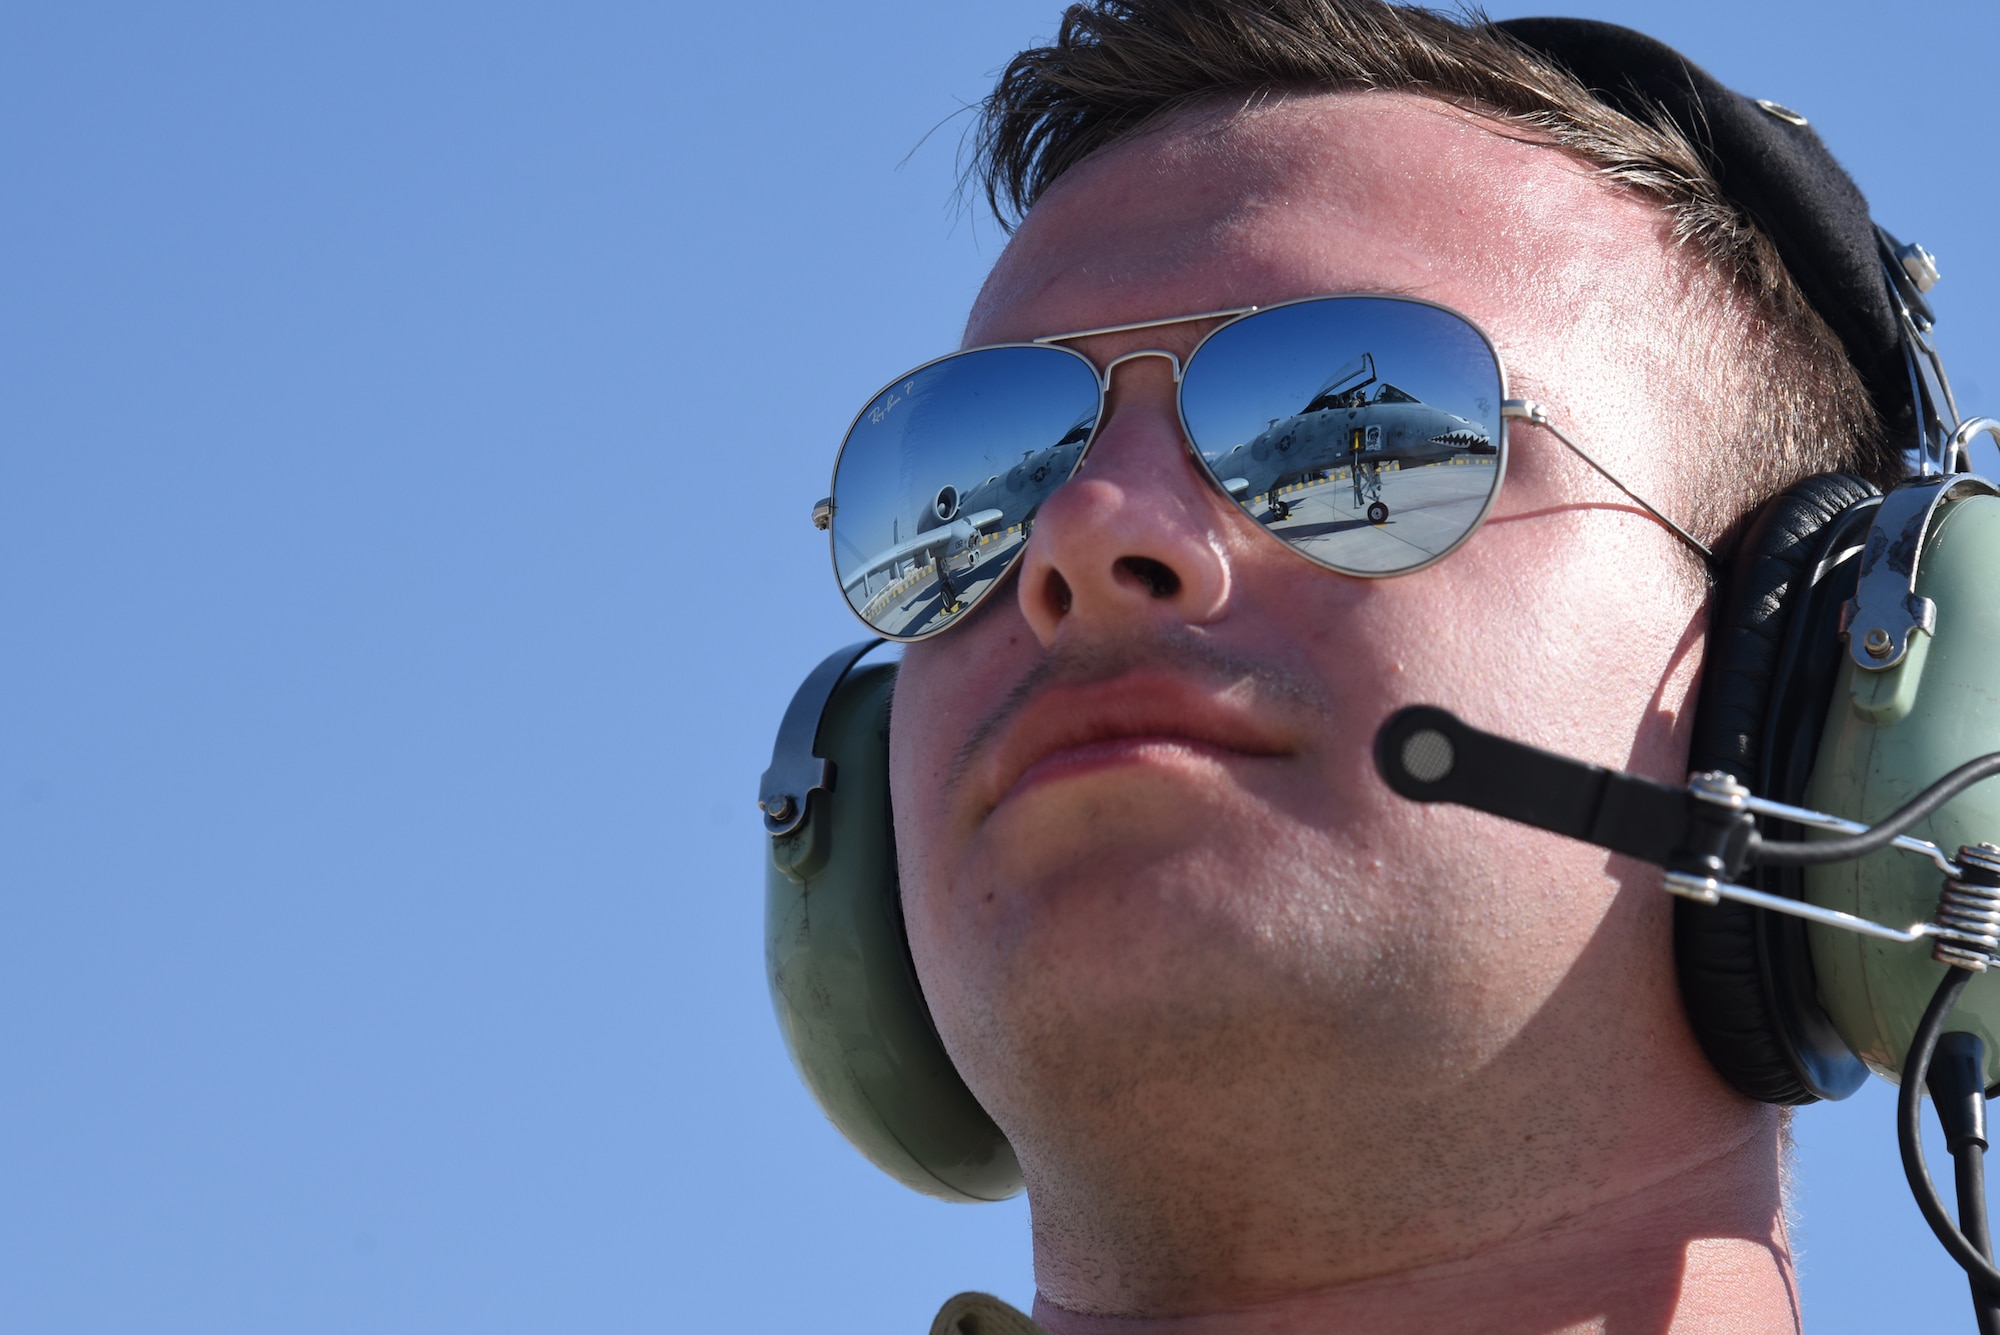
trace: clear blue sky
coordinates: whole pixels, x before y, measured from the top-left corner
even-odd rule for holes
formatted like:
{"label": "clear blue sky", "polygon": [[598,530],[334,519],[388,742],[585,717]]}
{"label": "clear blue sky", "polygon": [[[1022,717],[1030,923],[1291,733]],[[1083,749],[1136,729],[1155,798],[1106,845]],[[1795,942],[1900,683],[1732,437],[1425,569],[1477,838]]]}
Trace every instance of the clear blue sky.
{"label": "clear blue sky", "polygon": [[[1030,1296],[1024,1206],[950,1207],[913,1196],[870,1168],[822,1122],[785,1063],[764,996],[754,785],[792,685],[826,651],[857,636],[807,517],[850,414],[885,379],[951,346],[999,233],[952,199],[961,109],[1017,47],[1054,30],[1055,0],[819,5],[191,4],[8,6],[0,18],[0,1327],[29,1332],[771,1331],[920,1332],[941,1299],[966,1286]],[[1741,88],[1811,115],[1894,228],[1939,253],[1941,334],[1968,405],[1993,411],[2000,326],[1989,67],[2000,26],[1989,4],[1735,3],[1558,6],[1646,26]],[[1807,1313],[1816,1332],[1969,1329],[1963,1285],[1926,1235],[1896,1173],[1886,1085],[1799,1117],[1798,1199]]]}

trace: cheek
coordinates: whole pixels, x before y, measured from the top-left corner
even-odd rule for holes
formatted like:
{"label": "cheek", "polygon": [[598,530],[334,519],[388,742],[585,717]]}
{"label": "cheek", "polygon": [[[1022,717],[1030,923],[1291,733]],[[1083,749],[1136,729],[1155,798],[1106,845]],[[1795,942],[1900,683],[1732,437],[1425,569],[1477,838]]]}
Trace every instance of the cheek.
{"label": "cheek", "polygon": [[890,757],[892,803],[903,898],[913,947],[923,957],[920,941],[932,935],[934,912],[950,868],[960,860],[971,831],[957,827],[946,793],[956,759],[971,733],[1030,667],[1039,651],[1008,589],[999,591],[971,620],[940,639],[907,646],[899,671],[891,716]]}

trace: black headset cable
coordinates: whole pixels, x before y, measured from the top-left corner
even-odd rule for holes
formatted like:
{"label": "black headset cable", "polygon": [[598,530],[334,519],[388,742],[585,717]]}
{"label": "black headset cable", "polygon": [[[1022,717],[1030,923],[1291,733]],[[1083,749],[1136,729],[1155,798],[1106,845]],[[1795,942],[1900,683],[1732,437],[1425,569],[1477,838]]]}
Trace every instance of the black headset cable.
{"label": "black headset cable", "polygon": [[1932,1091],[1952,1149],[1962,1225],[1953,1221],[1937,1191],[1924,1160],[1921,1143],[1923,1094],[1944,1035],[1943,1027],[1974,972],[1950,966],[1921,1019],[1902,1070],[1898,1099],[1898,1142],[1906,1177],[1920,1209],[1939,1241],[1968,1275],[1981,1335],[2000,1335],[2000,1272],[1991,1259],[1983,1181],[1983,1044],[1972,1034],[1951,1034],[1938,1088]]}
{"label": "black headset cable", "polygon": [[1864,832],[1842,838],[1799,842],[1769,842],[1753,836],[1747,857],[1752,862],[1768,866],[1796,866],[1824,864],[1857,858],[1885,847],[1969,787],[2000,772],[2000,751],[1971,760],[1936,781],[1900,808]]}

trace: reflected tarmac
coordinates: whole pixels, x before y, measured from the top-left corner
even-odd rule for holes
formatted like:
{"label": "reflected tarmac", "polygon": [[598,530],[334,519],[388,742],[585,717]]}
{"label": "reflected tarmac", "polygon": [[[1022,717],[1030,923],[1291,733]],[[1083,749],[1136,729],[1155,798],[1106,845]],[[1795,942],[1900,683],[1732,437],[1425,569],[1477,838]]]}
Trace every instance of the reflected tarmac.
{"label": "reflected tarmac", "polygon": [[1381,502],[1388,508],[1387,522],[1371,523],[1364,509],[1355,507],[1352,482],[1343,468],[1327,479],[1285,489],[1276,499],[1290,509],[1285,519],[1268,503],[1258,511],[1258,521],[1316,559],[1355,571],[1395,571],[1444,552],[1463,536],[1479,516],[1498,478],[1494,456],[1474,456],[1419,467],[1385,468],[1379,475]]}
{"label": "reflected tarmac", "polygon": [[[910,570],[874,593],[858,612],[882,634],[903,637],[919,635],[947,621],[950,610],[936,564],[927,564]],[[1018,529],[1009,529],[965,554],[947,560],[945,573],[959,608],[977,602],[1006,570],[1009,561],[1025,540]]]}

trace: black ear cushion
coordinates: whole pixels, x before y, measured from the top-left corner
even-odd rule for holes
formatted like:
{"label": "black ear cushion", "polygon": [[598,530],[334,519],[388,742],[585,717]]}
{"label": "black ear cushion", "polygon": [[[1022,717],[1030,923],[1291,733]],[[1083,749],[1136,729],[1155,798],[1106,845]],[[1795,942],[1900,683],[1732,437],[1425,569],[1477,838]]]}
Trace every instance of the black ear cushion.
{"label": "black ear cushion", "polygon": [[1824,555],[1822,538],[1832,521],[1852,508],[1881,495],[1873,485],[1855,476],[1835,473],[1811,476],[1763,505],[1746,527],[1720,600],[1712,611],[1707,660],[1691,749],[1691,768],[1728,770],[1742,781],[1754,784],[1762,764],[1761,743],[1777,665],[1785,643],[1790,614],[1799,603],[1794,596]]}
{"label": "black ear cushion", "polygon": [[[1764,505],[1749,522],[1712,615],[1706,662],[1690,748],[1690,771],[1726,770],[1761,795],[1795,803],[1802,795],[1830,692],[1838,572],[1852,579],[1853,560],[1835,560],[1866,535],[1866,518],[1880,492],[1865,480],[1841,473],[1809,477]],[[1803,931],[1794,920],[1729,902],[1712,906],[1681,900],[1674,909],[1676,962],[1684,1004],[1697,1039],[1714,1066],[1741,1094],[1775,1104],[1799,1104],[1850,1093],[1866,1073],[1834,1034],[1815,998]],[[1795,895],[1798,887],[1772,884],[1761,887]]]}

